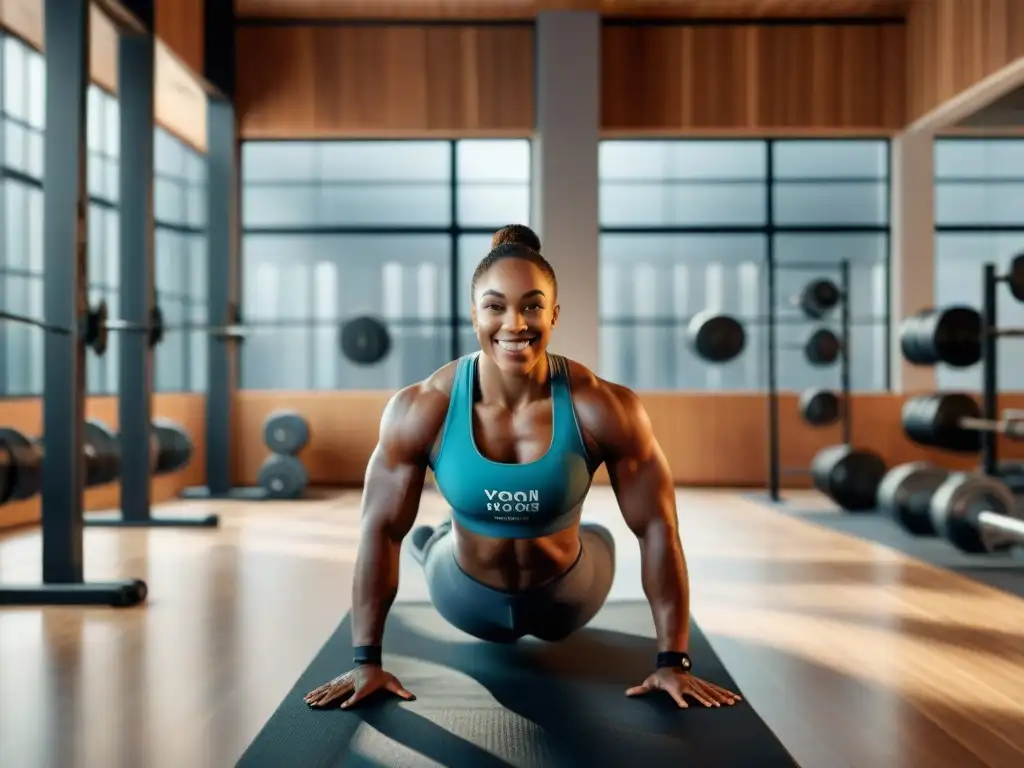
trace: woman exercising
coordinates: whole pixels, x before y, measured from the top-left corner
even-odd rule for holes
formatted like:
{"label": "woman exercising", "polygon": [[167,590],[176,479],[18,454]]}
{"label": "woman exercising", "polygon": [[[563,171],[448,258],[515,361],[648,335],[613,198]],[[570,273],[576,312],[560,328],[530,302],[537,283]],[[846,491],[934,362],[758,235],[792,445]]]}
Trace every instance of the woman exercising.
{"label": "woman exercising", "polygon": [[[486,641],[509,643],[527,635],[558,642],[587,624],[604,604],[614,576],[614,541],[606,528],[581,522],[581,509],[597,466],[606,465],[623,517],[640,542],[643,586],[655,620],[659,652],[648,679],[625,692],[629,697],[664,690],[683,708],[687,695],[708,708],[736,703],[740,696],[692,675],[689,655],[689,594],[686,562],[678,534],[673,481],[642,404],[631,390],[602,380],[579,363],[545,352],[559,316],[555,271],[541,255],[539,238],[528,227],[516,225],[500,229],[472,277],[472,320],[481,351],[449,363],[423,381],[400,390],[388,403],[381,421],[379,442],[370,459],[365,481],[361,538],[355,570],[352,617],[355,668],[307,694],[309,706],[351,706],[381,689],[408,700],[415,697],[382,667],[381,648],[386,618],[397,594],[400,545],[410,531],[413,552],[424,568],[431,599],[438,613],[459,630]],[[451,520],[438,527],[413,527],[428,466],[433,470],[438,488],[452,508]]]}

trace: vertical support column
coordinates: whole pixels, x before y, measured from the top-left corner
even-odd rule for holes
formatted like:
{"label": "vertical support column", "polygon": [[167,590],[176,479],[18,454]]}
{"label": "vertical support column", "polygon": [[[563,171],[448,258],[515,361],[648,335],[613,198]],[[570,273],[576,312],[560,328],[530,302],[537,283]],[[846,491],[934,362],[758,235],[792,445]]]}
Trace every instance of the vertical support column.
{"label": "vertical support column", "polygon": [[553,339],[552,350],[570,353],[572,358],[597,371],[599,328],[598,293],[599,241],[598,148],[600,121],[601,69],[600,65],[601,21],[598,11],[544,11],[537,15],[535,38],[536,131],[533,144],[532,202],[534,226],[542,240],[544,254],[558,275],[562,314]]}
{"label": "vertical support column", "polygon": [[[208,315],[211,326],[227,323],[232,307],[237,306],[237,295],[240,283],[238,207],[238,137],[233,101],[235,78],[235,22],[233,0],[205,0],[205,76],[223,95],[223,99],[209,98],[207,151],[208,161]],[[206,408],[206,470],[209,493],[214,496],[229,495],[232,483],[232,427],[233,401],[237,378],[237,346],[233,340],[210,335],[208,343],[208,386]]]}
{"label": "vertical support column", "polygon": [[934,173],[934,143],[932,133],[924,131],[910,131],[897,136],[892,143],[890,278],[891,373],[892,391],[896,393],[910,393],[935,390],[935,368],[910,365],[903,359],[899,341],[899,326],[903,319],[933,304],[935,280]]}
{"label": "vertical support column", "polygon": [[44,138],[44,310],[47,323],[70,329],[70,334],[46,334],[43,417],[45,448],[43,471],[46,481],[42,502],[43,582],[53,584],[67,584],[83,582],[83,497],[84,489],[83,428],[85,397],[85,364],[80,321],[87,309],[87,268],[86,99],[89,71],[89,0],[45,0],[46,98],[47,127]]}
{"label": "vertical support column", "polygon": [[[154,291],[153,178],[154,150],[154,44],[152,35],[135,35],[121,31],[118,52],[118,80],[121,146],[120,181],[120,264],[121,312],[123,319],[134,324],[148,324]],[[145,334],[127,333],[120,338],[119,425],[122,460],[121,479],[121,502],[123,519],[141,524],[150,518],[150,444],[152,354]],[[153,1],[132,2],[132,9],[147,29],[153,29]]]}

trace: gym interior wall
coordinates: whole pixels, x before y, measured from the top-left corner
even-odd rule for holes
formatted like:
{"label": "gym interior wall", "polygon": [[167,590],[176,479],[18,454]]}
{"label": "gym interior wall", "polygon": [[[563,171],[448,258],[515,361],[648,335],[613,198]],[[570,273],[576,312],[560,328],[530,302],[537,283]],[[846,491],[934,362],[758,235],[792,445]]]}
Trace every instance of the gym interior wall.
{"label": "gym interior wall", "polygon": [[[600,329],[602,374],[640,390],[679,483],[752,487],[764,483],[765,372],[754,351],[721,368],[691,360],[683,342],[687,317],[707,307],[750,318],[751,351],[760,344],[765,330],[755,322],[766,308],[763,269],[769,257],[779,265],[778,310],[808,279],[837,275],[839,261],[849,261],[852,275],[853,439],[893,463],[921,459],[957,462],[907,440],[899,427],[903,396],[889,394],[889,135],[905,126],[906,29],[894,23],[751,25],[624,24],[605,19],[601,41],[601,170]],[[299,409],[316,427],[304,457],[312,483],[360,484],[385,402],[395,388],[464,351],[473,340],[448,328],[467,306],[458,302],[457,266],[483,256],[485,233],[453,237],[437,207],[460,204],[443,192],[442,145],[452,140],[460,169],[462,147],[523,140],[534,131],[534,38],[531,24],[281,23],[262,21],[239,26],[237,68],[243,182],[242,315],[254,327],[240,348],[242,369],[235,416],[239,445],[234,482],[251,485],[266,454],[258,437],[265,417],[279,407]],[[820,448],[839,439],[839,426],[807,430],[798,412],[799,391],[809,386],[838,387],[836,368],[813,368],[796,349],[811,328],[806,324],[779,328],[780,349],[782,462],[805,467]],[[338,307],[390,317],[395,352],[382,364],[364,370],[337,355]],[[487,178],[475,197],[507,206],[494,226],[516,219],[517,206],[497,188],[519,185],[523,196],[536,179],[505,173]],[[690,62],[708,50],[743,53],[751,66],[658,67],[657,61]],[[369,153],[386,140],[392,155],[369,177],[344,146],[358,146]],[[396,49],[437,51],[428,67],[380,52]],[[399,253],[398,228],[418,233],[416,254]],[[293,155],[287,168],[256,157],[271,151]],[[351,66],[339,69],[329,51],[347,50]],[[827,104],[813,96],[824,89],[844,96]],[[392,200],[391,220],[369,207]],[[719,99],[679,98],[711,91],[730,96]],[[816,263],[815,272],[789,268],[797,262]],[[418,328],[400,320],[419,315]],[[641,47],[659,55],[635,57]],[[840,49],[859,60],[838,59]],[[401,173],[389,169],[405,157]]]}
{"label": "gym interior wall", "polygon": [[[0,309],[42,320],[43,258],[42,141],[47,122],[43,102],[46,62],[42,49],[41,25],[27,24],[22,30],[0,32],[0,131],[5,139],[0,147],[0,191],[3,235],[0,239]],[[116,318],[119,304],[119,114],[117,96],[116,34],[109,20],[93,6],[91,21],[91,80],[87,100],[87,173],[89,200],[88,292],[91,304],[103,298]],[[187,126],[205,123],[196,106],[183,106],[180,62],[163,72],[158,55],[156,105],[158,124],[154,136],[157,148],[171,143],[191,159],[190,194],[173,187],[157,154],[155,201],[158,225],[180,223],[161,216],[162,211],[203,207],[202,149],[206,137],[190,134]],[[32,438],[41,437],[44,333],[40,328],[16,323],[0,323],[0,426],[11,427]],[[193,460],[183,471],[152,478],[153,502],[173,498],[181,488],[201,482],[205,452],[202,440],[205,412],[204,381],[186,356],[182,367],[192,370],[192,386],[167,387],[153,396],[153,415],[169,418],[183,427],[194,440]],[[102,421],[113,430],[118,429],[118,334],[111,334],[108,350],[102,358],[89,351],[86,360],[86,417]],[[0,529],[39,521],[40,501],[38,497],[0,506]],[[118,483],[87,489],[84,501],[86,510],[110,509],[120,504]],[[158,252],[157,265],[170,263],[171,269],[202,268],[205,249],[182,249],[181,255]],[[193,239],[205,238],[201,223],[188,219]],[[201,298],[203,293],[191,288],[190,295]]]}

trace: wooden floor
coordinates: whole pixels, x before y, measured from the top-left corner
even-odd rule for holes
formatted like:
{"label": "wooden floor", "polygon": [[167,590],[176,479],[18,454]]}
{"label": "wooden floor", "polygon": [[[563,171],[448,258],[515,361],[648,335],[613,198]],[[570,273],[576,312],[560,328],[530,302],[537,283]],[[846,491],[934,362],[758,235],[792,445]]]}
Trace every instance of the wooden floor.
{"label": "wooden floor", "polygon": [[[218,506],[224,525],[217,531],[87,529],[87,576],[92,579],[126,576],[144,577],[151,587],[149,604],[139,609],[0,609],[0,766],[15,768],[220,768],[233,765],[348,609],[357,537],[358,495],[350,492],[316,502]],[[683,535],[691,570],[694,615],[753,705],[804,767],[1022,767],[1024,756],[1024,601],[871,544],[774,512],[735,494],[685,490],[678,493]],[[29,531],[0,538],[0,582],[26,582],[39,579],[39,534]],[[628,541],[609,489],[595,487],[585,514],[613,526],[620,541]],[[635,547],[623,546],[614,595],[637,594],[639,565]],[[424,503],[426,519],[439,519],[444,507],[434,495]],[[403,593],[423,589],[413,573],[403,569]]]}

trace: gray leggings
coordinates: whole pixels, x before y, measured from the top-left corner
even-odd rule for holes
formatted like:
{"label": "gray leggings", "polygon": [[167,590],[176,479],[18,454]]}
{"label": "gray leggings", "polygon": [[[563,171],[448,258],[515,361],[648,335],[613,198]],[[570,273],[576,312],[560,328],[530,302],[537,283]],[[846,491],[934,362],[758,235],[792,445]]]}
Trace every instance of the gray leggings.
{"label": "gray leggings", "polygon": [[467,575],[457,563],[450,522],[437,527],[424,547],[422,554],[428,589],[433,605],[440,615],[454,627],[481,640],[499,643],[512,643],[528,634],[551,643],[562,640],[591,621],[604,604],[611,587],[615,570],[615,545],[611,534],[602,526],[585,523],[580,526],[581,553],[575,563],[562,575],[544,585],[519,592],[507,592],[487,586]]}

